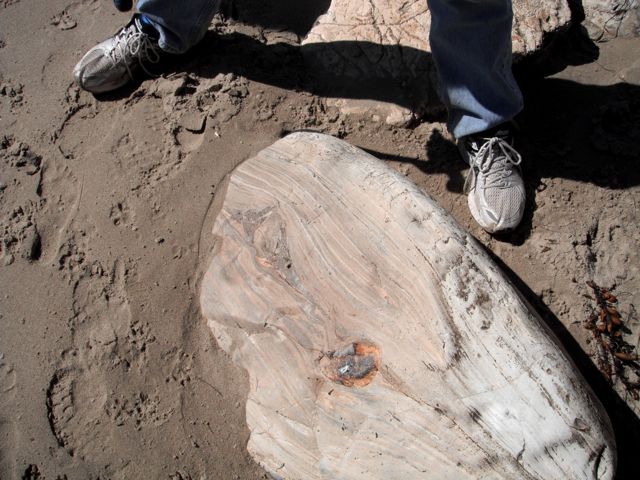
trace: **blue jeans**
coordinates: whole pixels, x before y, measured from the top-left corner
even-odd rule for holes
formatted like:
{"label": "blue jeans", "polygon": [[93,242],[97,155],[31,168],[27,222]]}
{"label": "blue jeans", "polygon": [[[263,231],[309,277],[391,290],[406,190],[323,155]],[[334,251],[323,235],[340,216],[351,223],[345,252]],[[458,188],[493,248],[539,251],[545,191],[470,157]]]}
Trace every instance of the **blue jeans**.
{"label": "blue jeans", "polygon": [[428,0],[431,16],[430,42],[433,56],[441,82],[441,97],[449,112],[449,129],[456,138],[480,132],[510,120],[522,109],[523,103],[521,92],[512,74],[512,55],[511,32],[513,14],[511,0]]}
{"label": "blue jeans", "polygon": [[220,0],[139,0],[137,4],[138,11],[143,14],[160,33],[159,47],[170,53],[178,54],[183,53],[203,39],[213,17],[219,9]]}
{"label": "blue jeans", "polygon": [[[430,41],[434,61],[438,70],[441,82],[441,96],[449,112],[449,129],[456,138],[480,132],[510,120],[522,109],[523,102],[521,93],[513,77],[511,67],[511,44],[512,6],[511,0],[428,0],[432,19]],[[206,32],[210,22],[219,7],[220,0],[139,0],[138,8],[160,31],[160,48],[172,53],[182,53],[201,40]]]}

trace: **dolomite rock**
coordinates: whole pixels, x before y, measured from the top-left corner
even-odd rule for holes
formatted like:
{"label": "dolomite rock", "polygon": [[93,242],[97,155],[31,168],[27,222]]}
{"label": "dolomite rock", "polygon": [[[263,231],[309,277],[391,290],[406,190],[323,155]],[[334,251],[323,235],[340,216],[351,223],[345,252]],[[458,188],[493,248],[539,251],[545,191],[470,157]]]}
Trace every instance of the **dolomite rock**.
{"label": "dolomite rock", "polygon": [[605,40],[617,37],[630,37],[640,35],[640,1],[636,0],[583,0],[582,3],[585,13],[586,19],[584,23],[591,37],[595,40]]}
{"label": "dolomite rock", "polygon": [[546,35],[557,31],[569,25],[571,18],[571,12],[567,0],[513,0],[514,19],[512,33],[513,50],[516,61],[518,57],[527,55],[536,52],[541,48]]}
{"label": "dolomite rock", "polygon": [[[426,0],[334,0],[326,14],[320,17],[303,42],[303,53],[320,77],[328,75],[327,82],[353,84],[354,89],[345,96],[359,98],[359,93],[365,97],[373,89],[378,96],[383,91],[387,98],[375,98],[386,102],[399,104],[408,111],[423,111],[436,101],[436,78],[431,58],[428,37],[430,25],[430,16]],[[562,28],[570,22],[571,14],[566,0],[514,0],[513,50],[516,57],[533,53],[541,47],[545,35]]]}
{"label": "dolomite rock", "polygon": [[[368,42],[384,45],[400,45],[430,52],[428,40],[430,21],[430,14],[425,0],[357,0],[348,2],[339,0],[332,2],[328,12],[320,17],[302,44],[348,41]],[[567,0],[514,0],[513,50],[515,54],[525,55],[536,51],[542,44],[544,36],[567,25],[571,19],[571,14]],[[594,3],[622,3],[602,0],[590,0]]]}
{"label": "dolomite rock", "polygon": [[276,479],[574,479],[612,479],[615,473],[616,449],[608,417],[556,340],[474,239],[411,182],[371,156],[339,140],[319,134],[295,132],[239,166],[230,176],[222,206],[214,226],[215,244],[211,263],[202,283],[201,308],[218,343],[251,377],[246,409],[250,454]]}

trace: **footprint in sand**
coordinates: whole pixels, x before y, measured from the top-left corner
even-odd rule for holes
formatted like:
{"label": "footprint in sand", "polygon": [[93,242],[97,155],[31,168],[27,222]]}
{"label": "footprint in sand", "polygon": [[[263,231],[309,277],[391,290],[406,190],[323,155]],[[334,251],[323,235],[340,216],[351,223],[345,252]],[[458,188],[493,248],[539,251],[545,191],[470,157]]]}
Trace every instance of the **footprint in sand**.
{"label": "footprint in sand", "polygon": [[134,230],[136,229],[135,218],[135,214],[129,206],[126,201],[120,201],[113,205],[110,212],[109,216],[114,225],[120,227],[127,227]]}
{"label": "footprint in sand", "polygon": [[150,335],[148,325],[135,319],[132,314],[125,286],[128,270],[124,263],[118,261],[110,270],[98,266],[85,270],[84,275],[77,281],[74,291],[74,318],[71,323],[74,334],[74,347],[66,353],[60,367],[52,377],[47,393],[47,409],[51,429],[59,445],[70,455],[98,465],[107,465],[128,432],[123,427],[139,429],[149,422],[154,422],[162,416],[158,406],[160,401],[154,394],[137,391],[129,387],[131,375],[136,377],[142,374],[147,363],[147,346],[156,340]]}
{"label": "footprint in sand", "polygon": [[[59,370],[54,374],[47,391],[46,402],[49,421],[52,431],[59,445],[66,448],[69,446],[71,437],[68,427],[74,416],[74,399],[72,390],[73,384],[73,380],[78,373],[71,370]],[[68,452],[73,455],[73,450],[69,447]]]}
{"label": "footprint in sand", "polygon": [[14,478],[15,474],[15,456],[14,447],[16,443],[16,437],[17,433],[15,424],[12,420],[11,413],[14,407],[16,383],[16,375],[13,366],[4,359],[4,355],[0,353],[0,478]]}
{"label": "footprint in sand", "polygon": [[176,141],[184,154],[188,154],[196,150],[202,145],[204,138],[204,133],[206,125],[207,115],[201,109],[193,108],[182,113],[179,122],[179,126],[175,132]]}

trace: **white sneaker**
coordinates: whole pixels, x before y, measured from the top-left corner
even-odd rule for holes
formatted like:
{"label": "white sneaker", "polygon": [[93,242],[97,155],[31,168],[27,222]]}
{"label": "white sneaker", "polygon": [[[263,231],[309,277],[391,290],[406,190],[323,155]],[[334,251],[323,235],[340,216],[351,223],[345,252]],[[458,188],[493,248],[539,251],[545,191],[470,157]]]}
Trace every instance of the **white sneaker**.
{"label": "white sneaker", "polygon": [[112,37],[102,42],[89,50],[74,68],[74,74],[75,80],[79,87],[93,93],[102,93],[117,89],[131,82],[137,69],[141,69],[149,75],[154,76],[148,69],[149,65],[158,63],[162,53],[155,38],[144,32],[140,22],[140,17],[135,15],[130,22]]}
{"label": "white sneaker", "polygon": [[525,190],[520,170],[521,156],[514,148],[512,137],[509,131],[505,129],[490,133],[485,132],[461,138],[458,142],[458,147],[464,159],[471,167],[465,183],[465,191],[468,195],[468,204],[472,215],[481,227],[490,233],[496,233],[513,229],[518,226],[522,219],[525,207]]}

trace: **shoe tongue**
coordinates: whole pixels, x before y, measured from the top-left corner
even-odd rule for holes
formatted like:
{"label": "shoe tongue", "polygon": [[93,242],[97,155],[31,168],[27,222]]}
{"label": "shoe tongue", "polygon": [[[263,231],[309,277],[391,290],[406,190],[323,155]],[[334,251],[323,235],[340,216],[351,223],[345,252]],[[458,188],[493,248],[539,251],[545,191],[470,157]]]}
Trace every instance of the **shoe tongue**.
{"label": "shoe tongue", "polygon": [[135,17],[135,22],[138,30],[145,34],[151,38],[157,41],[160,36],[158,31],[146,16],[141,14]]}

